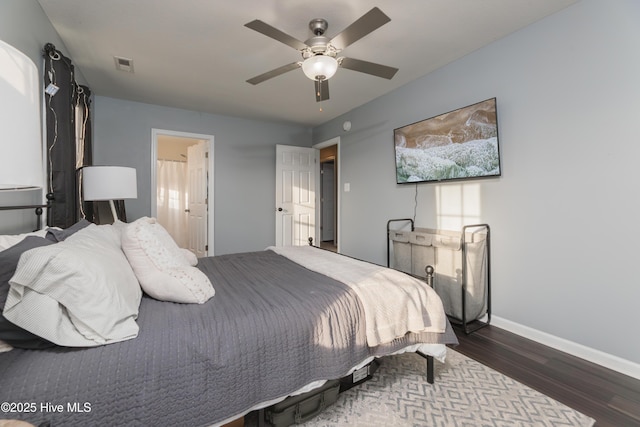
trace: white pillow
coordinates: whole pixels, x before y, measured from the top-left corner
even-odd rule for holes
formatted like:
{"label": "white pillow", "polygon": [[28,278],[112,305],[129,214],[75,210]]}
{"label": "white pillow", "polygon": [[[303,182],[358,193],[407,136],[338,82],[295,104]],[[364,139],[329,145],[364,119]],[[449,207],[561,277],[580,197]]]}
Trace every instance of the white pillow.
{"label": "white pillow", "polygon": [[196,266],[198,262],[197,256],[192,252],[190,250],[181,248],[182,253],[185,258],[189,264],[189,265],[194,266]]}
{"label": "white pillow", "polygon": [[138,333],[137,316],[142,293],[135,276],[120,248],[118,232],[109,226],[97,226],[92,224],[59,243],[30,250],[22,254],[15,273],[10,282],[10,288],[3,314],[11,322],[58,345],[74,347],[96,346],[134,338]]}
{"label": "white pillow", "polygon": [[192,266],[195,257],[188,259],[183,249],[179,248],[167,231],[153,218],[143,217],[128,225],[122,234],[122,248],[144,291],[149,295],[159,300],[182,303],[197,303],[202,304],[214,295],[215,291],[208,277],[200,270]]}

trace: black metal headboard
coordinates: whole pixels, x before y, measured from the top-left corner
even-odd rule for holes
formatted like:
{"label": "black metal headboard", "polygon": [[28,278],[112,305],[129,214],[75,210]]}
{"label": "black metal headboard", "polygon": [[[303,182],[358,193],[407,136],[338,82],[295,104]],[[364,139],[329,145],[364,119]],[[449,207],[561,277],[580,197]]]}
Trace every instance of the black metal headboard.
{"label": "black metal headboard", "polygon": [[27,205],[5,206],[0,206],[0,211],[20,210],[24,210],[33,209],[36,216],[36,230],[40,230],[42,227],[42,215],[45,209],[49,210],[51,206],[47,204],[43,204],[41,205]]}

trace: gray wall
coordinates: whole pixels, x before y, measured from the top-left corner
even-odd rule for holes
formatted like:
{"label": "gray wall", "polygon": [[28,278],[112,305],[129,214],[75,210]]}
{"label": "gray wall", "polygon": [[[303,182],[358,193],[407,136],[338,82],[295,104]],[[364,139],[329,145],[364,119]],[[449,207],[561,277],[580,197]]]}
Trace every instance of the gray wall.
{"label": "gray wall", "polygon": [[214,135],[214,176],[215,254],[220,254],[263,249],[275,243],[275,144],[311,146],[311,130],[305,127],[280,123],[264,122],[203,113],[96,96],[94,104],[94,164],[136,167],[138,180],[138,199],[125,201],[128,221],[151,214],[151,195],[149,191],[151,180],[151,164],[152,128],[167,130]]}
{"label": "gray wall", "polygon": [[[395,128],[495,96],[498,103],[499,133],[503,172],[502,178],[446,184],[419,184],[416,225],[430,227],[479,221],[491,224],[493,251],[493,308],[497,316],[640,364],[640,341],[629,336],[623,329],[636,324],[640,292],[637,273],[640,209],[638,163],[640,148],[636,127],[640,106],[638,79],[640,75],[640,2],[633,0],[585,0],[498,41],[393,92],[314,129],[314,143],[341,135],[342,182],[350,182],[352,191],[342,194],[342,250],[347,254],[385,264],[385,231],[387,219],[413,216],[416,185],[396,186],[392,136]],[[354,129],[347,133],[341,131],[344,120],[351,120]]]}
{"label": "gray wall", "polygon": [[42,60],[42,53],[44,45],[48,42],[53,43],[59,50],[68,55],[65,47],[52,25],[46,16],[37,0],[1,0],[0,5],[0,39],[21,51],[31,58],[41,72],[43,67]]}

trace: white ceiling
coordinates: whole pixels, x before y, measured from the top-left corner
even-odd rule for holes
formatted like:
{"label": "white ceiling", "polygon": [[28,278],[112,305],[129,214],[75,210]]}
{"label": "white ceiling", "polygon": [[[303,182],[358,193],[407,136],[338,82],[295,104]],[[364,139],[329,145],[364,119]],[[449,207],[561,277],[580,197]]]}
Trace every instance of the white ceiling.
{"label": "white ceiling", "polygon": [[[375,2],[363,0],[101,0],[38,0],[64,42],[72,59],[94,93],[98,95],[217,114],[292,122],[310,126],[318,125],[395,89],[504,36],[568,6],[578,0],[379,0]],[[259,19],[302,41],[311,37],[307,22],[314,18],[324,18],[330,23],[326,35],[331,38],[376,5],[391,18],[390,22],[346,48],[341,55],[400,68],[392,81],[341,68],[330,81],[330,100],[322,102],[322,113],[315,99],[313,84],[299,68],[255,86],[247,83],[247,79],[285,64],[300,60],[300,54],[290,47],[245,27],[246,22]],[[134,74],[115,70],[114,56],[134,59]]]}

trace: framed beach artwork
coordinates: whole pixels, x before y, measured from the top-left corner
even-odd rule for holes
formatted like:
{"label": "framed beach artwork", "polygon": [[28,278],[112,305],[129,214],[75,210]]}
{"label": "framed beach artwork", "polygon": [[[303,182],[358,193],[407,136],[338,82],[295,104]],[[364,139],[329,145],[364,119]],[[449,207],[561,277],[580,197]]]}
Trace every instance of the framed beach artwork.
{"label": "framed beach artwork", "polygon": [[394,134],[394,146],[396,166],[396,179],[398,184],[447,181],[501,176],[499,148],[496,97],[481,102],[395,129]]}

